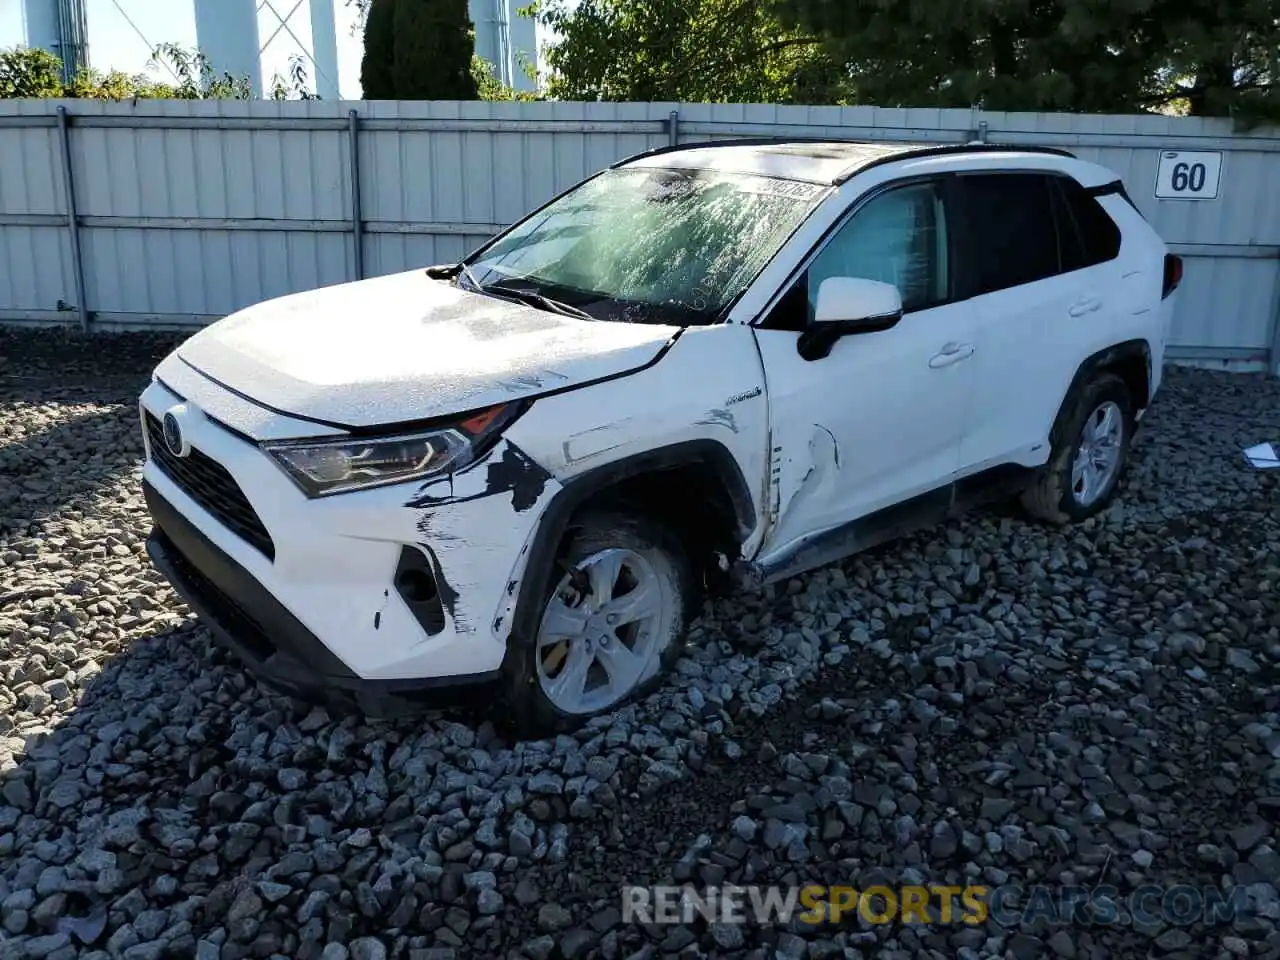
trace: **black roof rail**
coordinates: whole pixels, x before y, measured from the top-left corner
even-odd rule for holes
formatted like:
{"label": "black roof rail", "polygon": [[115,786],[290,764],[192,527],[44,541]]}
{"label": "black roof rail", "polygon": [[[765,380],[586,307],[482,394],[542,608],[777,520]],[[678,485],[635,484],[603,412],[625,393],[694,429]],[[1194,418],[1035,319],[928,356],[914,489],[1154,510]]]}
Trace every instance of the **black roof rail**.
{"label": "black roof rail", "polygon": [[738,146],[758,146],[781,145],[793,143],[839,143],[856,144],[869,142],[832,137],[797,137],[758,136],[728,139],[686,142],[677,144],[670,144],[644,151],[621,159],[609,165],[612,169],[640,159],[680,151],[715,147]]}
{"label": "black roof rail", "polygon": [[[1075,154],[1065,149],[1043,146],[1024,146],[978,142],[946,143],[924,145],[906,144],[903,149],[856,164],[839,175],[833,182],[837,185],[846,182],[859,172],[886,163],[931,156],[1003,151],[1038,153],[1075,159]],[[762,136],[670,144],[644,151],[621,159],[609,165],[609,169],[614,169],[641,159],[682,151],[715,147],[742,146],[766,146],[798,143],[863,145],[882,143],[892,145],[896,141],[849,139],[834,137],[802,137]]]}
{"label": "black roof rail", "polygon": [[941,144],[909,149],[874,158],[845,171],[834,180],[835,184],[842,184],[860,172],[886,163],[935,156],[958,155],[968,153],[997,152],[1012,152],[1035,153],[1076,159],[1075,154],[1064,149],[1044,146],[1022,146],[981,142],[973,142],[962,144]]}

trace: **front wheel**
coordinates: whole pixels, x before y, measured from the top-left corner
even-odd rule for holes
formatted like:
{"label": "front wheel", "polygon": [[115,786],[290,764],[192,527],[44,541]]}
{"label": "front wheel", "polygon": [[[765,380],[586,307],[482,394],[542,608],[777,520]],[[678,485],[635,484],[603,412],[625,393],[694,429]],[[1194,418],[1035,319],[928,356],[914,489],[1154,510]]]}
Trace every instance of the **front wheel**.
{"label": "front wheel", "polygon": [[1023,507],[1036,518],[1059,524],[1083,521],[1106,508],[1114,496],[1126,463],[1135,423],[1131,395],[1123,380],[1112,374],[1101,374],[1090,381],[1069,400],[1054,440],[1049,461],[1022,498]]}
{"label": "front wheel", "polygon": [[679,654],[692,606],[693,586],[689,562],[681,544],[662,524],[642,517],[602,513],[584,517],[557,559],[557,570],[533,637],[514,638],[503,670],[510,723],[524,736],[567,732],[592,716],[609,711],[652,687]]}

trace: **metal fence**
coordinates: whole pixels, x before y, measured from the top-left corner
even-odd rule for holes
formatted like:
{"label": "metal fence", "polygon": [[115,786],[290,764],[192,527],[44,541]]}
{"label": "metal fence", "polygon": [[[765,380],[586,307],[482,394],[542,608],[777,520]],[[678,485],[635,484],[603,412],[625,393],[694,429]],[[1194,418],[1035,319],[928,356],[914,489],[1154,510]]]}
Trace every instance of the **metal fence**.
{"label": "metal fence", "polygon": [[[199,326],[249,304],[285,293],[456,259],[536,205],[618,158],[666,143],[760,135],[951,142],[977,138],[1000,144],[1060,146],[1118,171],[1135,203],[1188,263],[1170,352],[1173,358],[1279,370],[1280,359],[1280,132],[1273,129],[1237,135],[1228,120],[1127,116],[1008,114],[957,110],[644,103],[298,102],[145,101],[119,104],[84,101],[0,101],[0,323],[81,323],[86,329]],[[1213,184],[1191,192],[1197,178],[1169,154],[1204,151]]]}

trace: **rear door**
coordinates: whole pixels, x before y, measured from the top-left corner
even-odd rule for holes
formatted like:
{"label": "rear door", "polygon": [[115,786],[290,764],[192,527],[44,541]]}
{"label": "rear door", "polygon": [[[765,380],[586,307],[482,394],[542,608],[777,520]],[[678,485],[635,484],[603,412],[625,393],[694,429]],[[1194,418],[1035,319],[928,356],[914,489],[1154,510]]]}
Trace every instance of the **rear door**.
{"label": "rear door", "polygon": [[1007,462],[1033,466],[1044,461],[1050,428],[1077,367],[1086,357],[1112,343],[1117,320],[1120,231],[1096,202],[1074,179],[1048,171],[969,172],[956,178],[966,238],[958,282],[966,283],[974,318],[974,387],[969,427],[960,449],[960,475],[969,475]]}

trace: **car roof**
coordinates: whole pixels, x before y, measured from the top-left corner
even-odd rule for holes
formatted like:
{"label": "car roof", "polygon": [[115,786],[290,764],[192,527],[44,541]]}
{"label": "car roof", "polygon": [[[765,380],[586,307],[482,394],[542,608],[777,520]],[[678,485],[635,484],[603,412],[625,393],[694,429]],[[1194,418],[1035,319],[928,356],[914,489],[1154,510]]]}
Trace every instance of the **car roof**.
{"label": "car roof", "polygon": [[754,174],[826,185],[841,184],[868,167],[894,161],[936,156],[989,154],[1042,155],[1075,158],[1069,151],[1045,147],[1017,147],[976,142],[963,144],[944,144],[916,142],[851,141],[833,139],[811,140],[766,138],[715,141],[658,148],[620,161],[611,166],[657,167],[716,170],[727,173]]}

